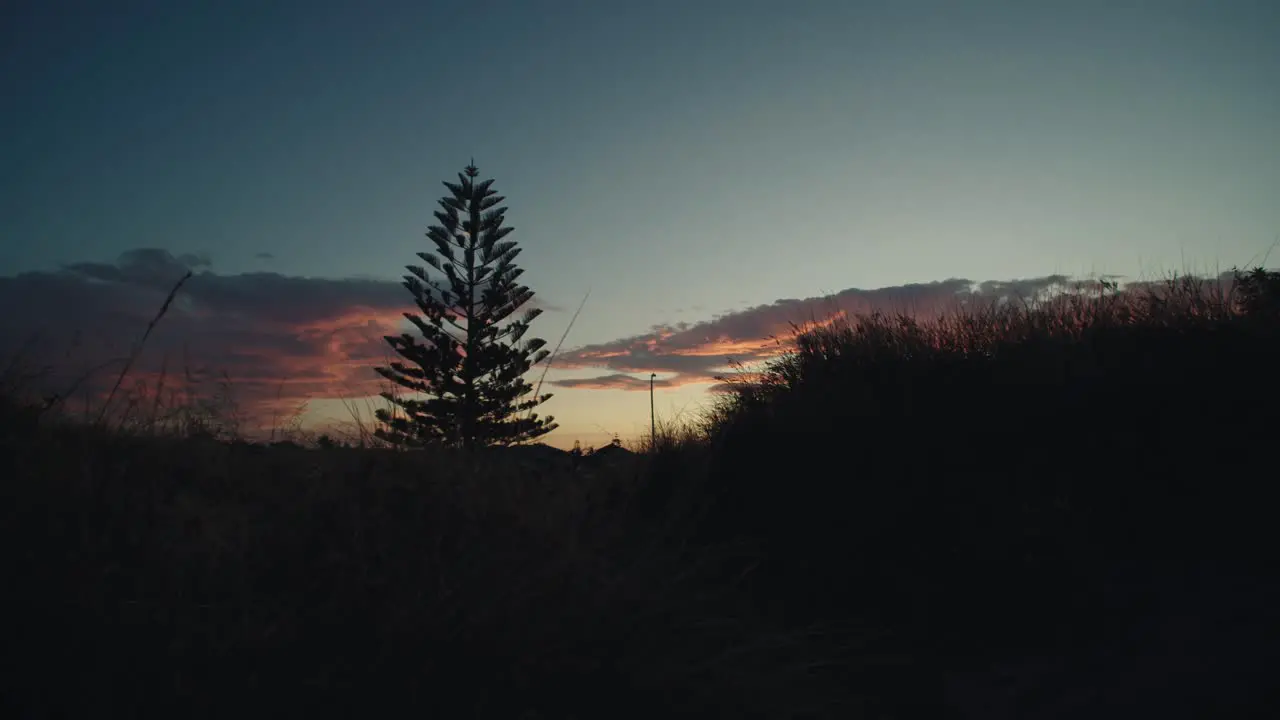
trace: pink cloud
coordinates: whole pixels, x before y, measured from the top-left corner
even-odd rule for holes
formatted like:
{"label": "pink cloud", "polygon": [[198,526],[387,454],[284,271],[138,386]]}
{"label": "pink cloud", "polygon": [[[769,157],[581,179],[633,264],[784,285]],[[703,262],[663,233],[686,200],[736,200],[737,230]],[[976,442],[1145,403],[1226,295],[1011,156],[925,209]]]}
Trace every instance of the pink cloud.
{"label": "pink cloud", "polygon": [[[924,319],[965,306],[1017,299],[1034,300],[1065,291],[1097,292],[1101,281],[1119,279],[1115,276],[1077,281],[1061,274],[1020,280],[975,282],[964,278],[867,290],[852,288],[827,296],[783,300],[723,314],[701,323],[654,326],[649,333],[571,349],[555,358],[554,367],[568,369],[601,369],[609,372],[594,378],[561,379],[551,382],[562,387],[602,389],[648,390],[647,373],[675,374],[662,382],[669,387],[716,381],[733,359],[749,368],[787,351],[795,327],[811,328],[846,318],[878,312],[891,314],[906,313]],[[1152,283],[1129,283],[1126,288],[1150,287]],[[711,389],[712,393],[726,388],[716,383]]]}
{"label": "pink cloud", "polygon": [[[63,391],[86,369],[99,368],[82,386],[83,392],[105,396],[121,367],[109,361],[126,356],[175,283],[187,270],[195,271],[153,333],[124,386],[142,398],[163,379],[170,390],[208,401],[229,386],[247,426],[268,425],[309,399],[362,397],[375,394],[385,383],[372,369],[396,357],[382,338],[405,331],[404,312],[417,310],[401,282],[390,280],[305,278],[262,272],[228,275],[211,272],[208,258],[143,249],[124,254],[116,264],[78,263],[53,272],[33,272],[0,278],[0,306],[24,310],[0,315],[0,361],[21,353],[28,366],[50,368],[38,380],[42,392]],[[1067,287],[1068,277],[1049,276],[1025,280],[976,282],[960,279],[866,290],[852,288],[829,296],[782,300],[716,316],[703,322],[659,325],[642,334],[567,350],[554,359],[555,369],[600,369],[598,377],[549,379],[547,383],[565,388],[648,390],[650,372],[663,375],[654,385],[670,388],[699,383],[714,384],[733,359],[749,367],[786,351],[794,325],[806,326],[875,311],[931,316],[950,308],[1011,297],[1032,297]]]}

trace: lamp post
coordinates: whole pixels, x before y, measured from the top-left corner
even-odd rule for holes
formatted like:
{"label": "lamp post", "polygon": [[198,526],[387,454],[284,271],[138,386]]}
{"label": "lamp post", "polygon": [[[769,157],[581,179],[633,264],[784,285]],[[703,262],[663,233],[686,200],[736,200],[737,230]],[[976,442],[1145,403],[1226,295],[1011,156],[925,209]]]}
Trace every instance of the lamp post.
{"label": "lamp post", "polygon": [[650,382],[651,414],[651,452],[656,450],[656,422],[654,408],[654,380],[656,377],[656,373],[651,373]]}

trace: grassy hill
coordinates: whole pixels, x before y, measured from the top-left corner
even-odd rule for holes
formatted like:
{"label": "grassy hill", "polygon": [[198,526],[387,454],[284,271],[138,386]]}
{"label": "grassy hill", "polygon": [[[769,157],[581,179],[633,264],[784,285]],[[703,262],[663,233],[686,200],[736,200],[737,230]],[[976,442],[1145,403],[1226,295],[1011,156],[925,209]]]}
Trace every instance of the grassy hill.
{"label": "grassy hill", "polygon": [[702,422],[664,431],[655,451],[581,464],[537,453],[271,446],[62,423],[10,390],[0,428],[0,522],[7,593],[4,699],[12,717],[254,714],[535,718],[642,717],[1230,717],[1252,715],[1268,702],[1280,628],[1272,496],[1280,340],[1278,275],[1259,271],[1240,276],[1229,293],[1190,278],[1144,288],[974,308],[929,323],[905,317],[850,318],[798,336],[797,349],[756,376],[740,378]]}

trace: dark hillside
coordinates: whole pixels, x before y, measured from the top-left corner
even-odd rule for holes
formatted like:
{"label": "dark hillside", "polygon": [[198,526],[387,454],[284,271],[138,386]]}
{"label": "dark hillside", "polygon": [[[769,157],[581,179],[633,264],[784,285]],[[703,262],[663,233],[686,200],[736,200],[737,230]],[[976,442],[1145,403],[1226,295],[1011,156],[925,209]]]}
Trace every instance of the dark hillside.
{"label": "dark hillside", "polygon": [[536,445],[475,453],[265,445],[70,424],[8,392],[0,438],[0,551],[8,593],[4,649],[7,716],[239,716],[269,712],[331,716],[425,714],[444,717],[857,717],[1086,718],[1255,716],[1274,698],[1270,669],[1280,665],[1280,579],[1271,548],[1280,546],[1272,503],[1280,343],[1275,274],[1245,277],[1230,296],[1187,280],[1139,293],[1065,297],[1040,307],[975,309],[930,324],[879,315],[799,335],[797,349],[751,381],[739,379],[701,427],[669,428],[652,454],[608,448],[583,458]]}

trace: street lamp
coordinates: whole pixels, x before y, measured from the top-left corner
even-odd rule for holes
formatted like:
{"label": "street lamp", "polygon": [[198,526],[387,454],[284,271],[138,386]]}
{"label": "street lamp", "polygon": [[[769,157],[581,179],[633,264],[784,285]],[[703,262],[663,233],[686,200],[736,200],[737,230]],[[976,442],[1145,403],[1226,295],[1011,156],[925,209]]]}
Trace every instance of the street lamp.
{"label": "street lamp", "polygon": [[656,422],[654,408],[654,380],[656,377],[656,373],[651,373],[650,382],[651,414],[651,451],[656,451]]}

